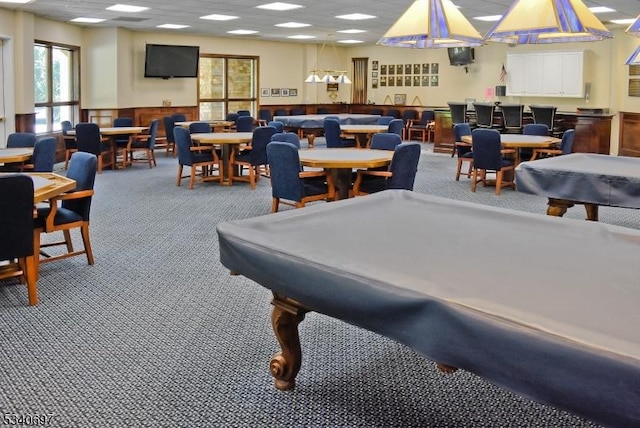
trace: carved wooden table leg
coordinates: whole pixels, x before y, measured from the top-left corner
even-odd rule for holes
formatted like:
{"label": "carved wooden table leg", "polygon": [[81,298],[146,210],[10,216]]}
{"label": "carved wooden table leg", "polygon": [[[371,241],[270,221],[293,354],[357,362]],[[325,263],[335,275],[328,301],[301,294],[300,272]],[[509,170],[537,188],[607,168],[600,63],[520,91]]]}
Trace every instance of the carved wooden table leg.
{"label": "carved wooden table leg", "polygon": [[314,146],[315,135],[313,133],[309,133],[308,135],[307,133],[308,144],[308,148],[313,148]]}
{"label": "carved wooden table leg", "polygon": [[458,368],[444,364],[445,363],[436,363],[436,365],[439,371],[449,374],[453,373],[458,370]]}
{"label": "carved wooden table leg", "polygon": [[586,211],[587,219],[587,220],[592,221],[598,221],[598,210],[599,206],[597,204],[585,203],[584,206]]}
{"label": "carved wooden table leg", "polygon": [[286,390],[294,388],[295,384],[295,378],[301,366],[301,350],[298,331],[298,324],[303,320],[305,315],[308,310],[300,306],[294,301],[278,295],[274,293],[272,319],[272,325],[277,339],[281,347],[281,352],[276,353],[272,358],[270,364],[270,370],[275,379],[275,385],[277,389]]}
{"label": "carved wooden table leg", "polygon": [[574,206],[574,203],[566,200],[550,198],[549,197],[548,202],[547,215],[554,216],[562,217],[566,213],[567,209]]}

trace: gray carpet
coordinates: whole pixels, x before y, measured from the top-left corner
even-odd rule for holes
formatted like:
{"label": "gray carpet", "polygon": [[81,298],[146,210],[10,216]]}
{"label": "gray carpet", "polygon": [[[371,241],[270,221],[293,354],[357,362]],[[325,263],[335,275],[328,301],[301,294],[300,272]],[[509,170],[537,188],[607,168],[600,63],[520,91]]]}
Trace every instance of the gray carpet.
{"label": "gray carpet", "polygon": [[[275,389],[268,368],[271,355],[279,349],[270,326],[270,292],[242,277],[231,277],[219,261],[216,225],[222,221],[268,214],[271,205],[269,181],[262,178],[253,192],[245,182],[226,188],[213,183],[197,184],[195,190],[174,186],[177,160],[159,155],[157,168],[150,170],[142,163],[123,171],[106,171],[98,176],[90,226],[96,264],[89,268],[83,256],[42,265],[39,287],[40,305],[28,307],[26,288],[14,281],[0,282],[0,417],[6,414],[53,414],[51,426],[68,427],[583,427],[596,425],[568,413],[519,397],[462,370],[448,376],[437,371],[433,363],[405,347],[380,336],[312,312],[300,326],[304,360],[294,391],[282,392]],[[473,195],[468,180],[454,181],[455,160],[446,155],[433,155],[425,145],[415,191],[544,214],[545,200],[508,190],[496,198],[492,188],[481,188]],[[639,228],[638,211],[603,208],[600,217],[605,222]],[[583,209],[573,207],[567,217],[584,218]]]}

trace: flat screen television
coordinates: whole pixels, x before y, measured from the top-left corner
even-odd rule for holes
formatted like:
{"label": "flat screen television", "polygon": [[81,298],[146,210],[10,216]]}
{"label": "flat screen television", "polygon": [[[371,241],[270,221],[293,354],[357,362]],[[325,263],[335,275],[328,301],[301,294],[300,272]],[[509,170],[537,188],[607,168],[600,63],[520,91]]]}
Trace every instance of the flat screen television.
{"label": "flat screen television", "polygon": [[153,78],[161,78],[165,79],[172,78],[193,78],[197,77],[199,60],[199,46],[193,46],[167,45],[155,44],[146,44],[145,53],[145,66],[144,77]]}
{"label": "flat screen television", "polygon": [[448,49],[448,53],[450,65],[457,66],[464,66],[470,64],[474,62],[474,49],[470,47],[453,47]]}

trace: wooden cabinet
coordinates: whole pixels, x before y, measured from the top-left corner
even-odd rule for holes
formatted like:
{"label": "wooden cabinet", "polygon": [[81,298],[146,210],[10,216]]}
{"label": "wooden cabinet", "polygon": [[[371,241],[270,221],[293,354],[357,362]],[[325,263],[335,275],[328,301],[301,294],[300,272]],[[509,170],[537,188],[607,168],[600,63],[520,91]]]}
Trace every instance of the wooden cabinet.
{"label": "wooden cabinet", "polygon": [[507,63],[508,81],[506,95],[511,96],[538,96],[561,97],[582,97],[584,93],[584,52],[539,52],[541,53],[513,54],[507,54]]}
{"label": "wooden cabinet", "polygon": [[619,150],[619,155],[626,156],[640,157],[640,113],[628,112],[620,112],[620,119]]}
{"label": "wooden cabinet", "polygon": [[454,147],[455,138],[452,127],[453,125],[451,117],[451,113],[449,109],[435,109],[435,121],[434,144],[433,152],[438,153],[450,153],[453,151]]}
{"label": "wooden cabinet", "polygon": [[585,114],[571,113],[558,113],[555,117],[561,121],[563,129],[575,129],[575,136],[572,152],[589,153],[610,154],[610,142],[612,115]]}

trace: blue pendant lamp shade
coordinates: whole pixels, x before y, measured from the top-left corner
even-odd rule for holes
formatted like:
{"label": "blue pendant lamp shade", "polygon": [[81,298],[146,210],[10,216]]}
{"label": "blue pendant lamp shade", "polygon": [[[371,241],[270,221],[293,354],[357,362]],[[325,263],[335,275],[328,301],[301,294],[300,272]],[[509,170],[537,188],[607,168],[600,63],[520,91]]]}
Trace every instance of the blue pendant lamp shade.
{"label": "blue pendant lamp shade", "polygon": [[[640,16],[624,31],[627,33],[640,38]],[[640,65],[640,45],[634,51],[627,59],[625,62],[625,65]]]}
{"label": "blue pendant lamp shade", "polygon": [[502,17],[485,36],[486,41],[504,42],[514,44],[540,44],[597,41],[614,37],[581,0],[516,0],[509,8]]}
{"label": "blue pendant lamp shade", "polygon": [[479,46],[484,44],[482,37],[450,0],[416,0],[407,10],[393,25],[378,42],[378,45],[415,48],[441,48],[471,46]]}

